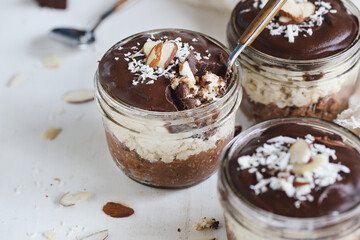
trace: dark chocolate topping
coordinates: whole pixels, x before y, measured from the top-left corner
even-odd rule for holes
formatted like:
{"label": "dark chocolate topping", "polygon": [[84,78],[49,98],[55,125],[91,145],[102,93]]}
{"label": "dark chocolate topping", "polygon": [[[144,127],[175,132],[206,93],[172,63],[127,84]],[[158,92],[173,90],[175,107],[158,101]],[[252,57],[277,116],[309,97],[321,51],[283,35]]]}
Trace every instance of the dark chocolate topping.
{"label": "dark chocolate topping", "polygon": [[[350,209],[360,202],[360,155],[358,151],[351,147],[343,143],[342,139],[339,135],[333,134],[308,126],[297,124],[287,123],[283,123],[271,127],[263,132],[260,136],[249,141],[229,162],[229,170],[230,182],[238,193],[251,203],[265,210],[279,215],[302,218],[323,216],[346,211]],[[281,136],[305,138],[308,133],[315,137],[315,143],[322,144],[331,149],[335,149],[337,158],[336,160],[330,158],[330,163],[340,163],[350,169],[350,173],[340,172],[342,180],[338,180],[334,184],[324,187],[312,189],[311,194],[315,199],[312,201],[304,201],[297,207],[295,203],[296,199],[288,197],[284,191],[280,190],[269,190],[258,195],[249,187],[257,183],[255,173],[249,173],[248,169],[239,170],[239,164],[237,160],[240,156],[252,155],[258,147],[263,145],[266,141],[274,137]]]}
{"label": "dark chocolate topping", "polygon": [[[171,112],[194,108],[196,99],[184,98],[184,96],[189,90],[187,84],[181,84],[174,91],[170,86],[170,81],[169,77],[163,76],[157,77],[152,84],[145,84],[153,80],[148,78],[143,83],[133,84],[133,80],[135,80],[139,77],[128,69],[129,62],[126,59],[130,53],[132,54],[141,50],[145,42],[149,39],[154,41],[161,40],[165,41],[174,40],[180,36],[182,44],[187,43],[194,48],[186,58],[195,77],[199,77],[203,75],[208,71],[220,76],[225,70],[226,61],[228,53],[220,47],[200,34],[193,32],[177,31],[164,31],[153,35],[147,34],[140,35],[123,44],[120,49],[118,45],[109,50],[102,59],[99,64],[99,76],[100,82],[104,88],[111,96],[124,102],[134,107],[152,111]],[[203,57],[199,60],[196,58],[195,54],[199,54]],[[144,59],[144,55],[134,58],[137,60]],[[178,75],[178,65],[174,70]]]}
{"label": "dark chocolate topping", "polygon": [[[324,0],[324,2],[331,4],[332,10],[337,10],[328,13],[324,15],[324,19],[320,27],[316,25],[311,28],[313,32],[311,36],[306,34],[301,33],[295,37],[295,41],[292,43],[283,35],[271,35],[269,29],[265,28],[263,32],[258,36],[251,46],[259,51],[269,55],[285,59],[306,60],[324,58],[335,54],[347,48],[354,40],[359,30],[359,25],[358,20],[354,15],[349,15],[341,0]],[[261,9],[253,7],[254,0],[248,0],[243,3],[239,3],[235,10],[235,15],[236,26],[239,33],[241,35]],[[278,16],[276,16],[274,21],[278,23]],[[308,0],[314,3],[318,0]],[[321,5],[316,5],[317,10]],[[235,42],[231,42],[231,45],[234,46]]]}

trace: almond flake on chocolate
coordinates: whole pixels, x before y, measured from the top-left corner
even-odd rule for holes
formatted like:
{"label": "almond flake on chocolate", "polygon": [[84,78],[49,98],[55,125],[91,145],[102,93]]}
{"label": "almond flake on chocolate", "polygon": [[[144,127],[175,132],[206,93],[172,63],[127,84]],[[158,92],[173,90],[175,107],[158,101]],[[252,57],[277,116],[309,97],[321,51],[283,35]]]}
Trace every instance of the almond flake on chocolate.
{"label": "almond flake on chocolate", "polygon": [[134,214],[134,210],[131,208],[119,203],[111,202],[107,202],[103,207],[103,212],[108,215],[115,218],[119,218],[128,217]]}
{"label": "almond flake on chocolate", "polygon": [[81,240],[105,240],[108,236],[108,230],[102,230],[104,231],[100,231],[89,235],[85,237],[78,239]]}
{"label": "almond flake on chocolate", "polygon": [[62,130],[62,128],[51,128],[53,127],[46,129],[42,134],[42,139],[51,141],[55,139],[60,133]]}
{"label": "almond flake on chocolate", "polygon": [[[349,173],[350,169],[340,163],[335,163],[329,162],[329,159],[335,160],[337,159],[335,150],[329,148],[322,144],[314,143],[315,139],[312,135],[308,134],[304,139],[298,139],[280,136],[268,140],[263,145],[258,147],[253,155],[246,155],[238,158],[239,170],[246,170],[250,173],[255,173],[257,183],[249,187],[258,195],[268,191],[269,189],[276,190],[281,190],[285,192],[289,198],[293,198],[297,200],[295,204],[298,208],[302,201],[313,201],[314,197],[311,195],[311,191],[316,188],[326,187],[338,181],[342,180],[340,173]],[[297,157],[296,160],[291,161],[291,154],[304,154],[304,156]],[[271,177],[265,178],[262,172],[268,172],[273,173]],[[308,162],[308,144],[309,146],[312,160]],[[295,146],[296,150],[290,150],[292,146]]]}
{"label": "almond flake on chocolate", "polygon": [[91,90],[80,89],[78,90],[73,90],[66,93],[62,97],[65,102],[75,104],[83,103],[91,101],[94,99],[94,92]]}
{"label": "almond flake on chocolate", "polygon": [[[300,1],[294,1],[301,4],[302,14],[302,19],[294,17],[295,18],[291,18],[291,14],[284,14],[278,18],[279,20],[277,21],[273,19],[269,23],[266,28],[269,29],[271,35],[282,35],[287,38],[288,38],[289,42],[293,43],[296,37],[300,35],[300,33],[305,36],[311,36],[313,33],[312,28],[316,26],[321,26],[324,19],[324,15],[329,14],[336,14],[336,10],[332,8],[331,4],[325,1],[317,0],[313,3],[306,0]],[[252,7],[262,9],[268,1],[266,0],[255,0]],[[288,11],[289,12],[293,11],[291,7]],[[296,20],[301,20],[301,23],[297,22]],[[315,4],[315,10],[313,9]],[[293,0],[290,2],[294,2]]]}

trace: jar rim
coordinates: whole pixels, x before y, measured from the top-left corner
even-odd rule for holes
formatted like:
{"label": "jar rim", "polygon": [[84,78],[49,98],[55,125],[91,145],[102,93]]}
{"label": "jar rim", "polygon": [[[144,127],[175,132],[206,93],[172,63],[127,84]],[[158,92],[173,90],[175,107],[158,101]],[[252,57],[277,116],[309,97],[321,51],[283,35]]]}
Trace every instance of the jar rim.
{"label": "jar rim", "polygon": [[[346,58],[346,53],[350,52],[350,58],[360,53],[360,46],[358,46],[357,51],[352,52],[353,48],[358,45],[360,45],[360,31],[359,29],[355,38],[351,44],[341,51],[330,56],[316,59],[307,60],[303,60],[289,59],[277,57],[264,53],[258,50],[251,46],[246,46],[244,53],[249,52],[249,55],[254,56],[263,60],[277,63],[282,64],[302,65],[306,65],[325,64],[334,61],[339,61],[338,57],[339,58],[344,57]],[[240,37],[240,35],[236,26],[236,11],[239,5],[243,3],[241,0],[234,8],[231,14],[230,22],[231,26],[234,30],[237,36]],[[357,19],[359,27],[360,25],[360,9],[350,0],[342,0],[342,2],[346,2],[349,6],[345,6],[348,11],[350,7],[357,12],[352,13]]]}
{"label": "jar rim", "polygon": [[[195,111],[197,115],[207,114],[210,110],[215,109],[221,106],[230,100],[231,96],[238,93],[240,87],[243,76],[242,69],[237,59],[234,64],[233,79],[227,89],[226,94],[217,100],[208,103],[195,108],[179,111],[169,112],[153,111],[139,108],[133,106],[113,97],[105,91],[99,80],[98,68],[95,74],[95,84],[96,96],[106,99],[107,104],[111,106],[116,109],[121,108],[121,111],[127,112],[133,114],[145,115],[149,118],[163,118],[176,119],[180,116],[193,116]],[[230,50],[221,42],[211,37],[206,34],[191,30],[176,28],[161,28],[141,32],[134,34],[121,40],[112,46],[104,55],[104,56],[115,48],[120,46],[124,44],[130,40],[140,35],[145,34],[151,34],[160,32],[165,31],[171,31],[180,32],[182,31],[199,34],[203,36],[230,54]],[[236,101],[233,102],[236,104]]]}
{"label": "jar rim", "polygon": [[349,130],[333,122],[322,119],[310,117],[292,117],[278,118],[262,122],[255,125],[242,132],[226,145],[220,158],[219,181],[219,192],[221,186],[230,196],[226,199],[229,201],[225,208],[231,208],[231,212],[233,216],[240,213],[239,208],[241,208],[241,214],[249,218],[276,228],[282,228],[287,227],[291,230],[297,230],[314,228],[314,225],[319,228],[325,227],[340,221],[346,221],[354,217],[360,217],[360,202],[348,210],[335,215],[329,215],[307,218],[302,218],[290,217],[272,213],[252,204],[238,193],[237,193],[230,180],[227,172],[228,162],[238,145],[242,140],[247,142],[246,137],[252,133],[258,134],[264,131],[269,127],[275,124],[282,123],[298,123],[319,127],[330,132],[345,135],[347,141],[353,145],[355,144],[358,151],[360,150],[360,138],[355,134]]}

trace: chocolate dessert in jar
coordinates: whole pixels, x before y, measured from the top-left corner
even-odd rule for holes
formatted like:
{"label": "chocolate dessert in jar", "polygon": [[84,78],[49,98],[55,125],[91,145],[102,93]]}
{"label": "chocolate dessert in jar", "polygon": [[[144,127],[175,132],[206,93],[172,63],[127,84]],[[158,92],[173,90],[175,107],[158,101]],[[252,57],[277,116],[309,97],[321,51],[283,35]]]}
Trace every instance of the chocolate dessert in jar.
{"label": "chocolate dessert in jar", "polygon": [[[359,31],[359,23],[360,13],[358,7],[350,0],[306,0],[302,1],[294,0],[288,0],[280,11],[251,45],[240,56],[240,60],[244,73],[244,78],[242,83],[243,93],[241,108],[248,117],[259,122],[277,117],[294,116],[310,116],[330,120],[347,107],[349,97],[353,92],[359,73],[360,38]],[[248,0],[240,2],[233,10],[227,31],[227,38],[230,49],[234,49],[239,38],[246,28],[266,3],[262,0]]]}
{"label": "chocolate dessert in jar", "polygon": [[225,222],[229,240],[288,239],[332,239],[355,240],[360,238],[360,139],[348,130],[330,122],[318,118],[300,117],[291,117],[269,120],[258,124],[248,129],[233,139],[224,150],[220,167],[218,188],[221,203],[224,210]]}
{"label": "chocolate dessert in jar", "polygon": [[219,157],[224,147],[233,138],[235,122],[235,113],[241,102],[240,77],[240,68],[234,68],[231,75],[227,80],[222,77],[226,70],[226,63],[229,53],[223,45],[210,37],[200,33],[186,30],[170,29],[161,29],[136,34],[125,39],[116,44],[107,51],[100,62],[95,78],[96,98],[99,108],[103,115],[103,121],[110,152],[115,162],[127,176],[141,183],[155,187],[174,188],[190,186],[208,178],[217,168]]}

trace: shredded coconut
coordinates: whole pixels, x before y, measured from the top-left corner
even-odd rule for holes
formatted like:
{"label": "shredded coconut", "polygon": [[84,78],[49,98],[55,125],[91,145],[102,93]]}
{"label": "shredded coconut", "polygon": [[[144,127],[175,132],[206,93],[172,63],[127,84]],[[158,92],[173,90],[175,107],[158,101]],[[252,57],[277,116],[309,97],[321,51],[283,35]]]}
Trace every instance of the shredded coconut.
{"label": "shredded coconut", "polygon": [[[310,18],[302,23],[298,24],[294,24],[282,25],[273,19],[269,23],[266,28],[269,29],[271,35],[282,35],[287,38],[290,43],[292,43],[295,41],[295,37],[299,36],[299,33],[302,33],[304,37],[313,35],[312,27],[317,26],[321,26],[324,19],[324,15],[329,13],[334,14],[338,13],[336,9],[332,9],[331,3],[318,0],[314,2],[316,9],[314,14],[310,16]],[[255,0],[252,7],[261,9],[265,6],[268,0]],[[307,2],[306,0],[298,1],[296,2]],[[246,12],[244,9],[242,12]]]}
{"label": "shredded coconut", "polygon": [[[237,159],[241,170],[248,170],[249,174],[254,172],[258,183],[249,187],[258,195],[271,190],[281,190],[285,192],[288,197],[296,199],[295,206],[299,209],[301,202],[306,201],[312,202],[314,198],[311,194],[311,190],[328,186],[342,179],[340,172],[345,173],[349,173],[350,169],[340,163],[332,163],[328,161],[312,170],[313,171],[307,171],[302,174],[295,174],[291,172],[294,166],[290,162],[290,146],[299,139],[283,136],[279,136],[268,140],[261,146],[256,149],[254,154],[242,156]],[[319,154],[325,155],[327,159],[337,160],[335,151],[321,144],[314,143],[315,139],[312,135],[308,134],[304,140],[310,145],[310,149],[313,157]],[[272,176],[268,178],[264,178],[263,172],[269,172]]]}
{"label": "shredded coconut", "polygon": [[337,116],[337,119],[333,120],[338,124],[349,129],[359,136],[360,136],[360,105],[353,109],[347,109]]}

